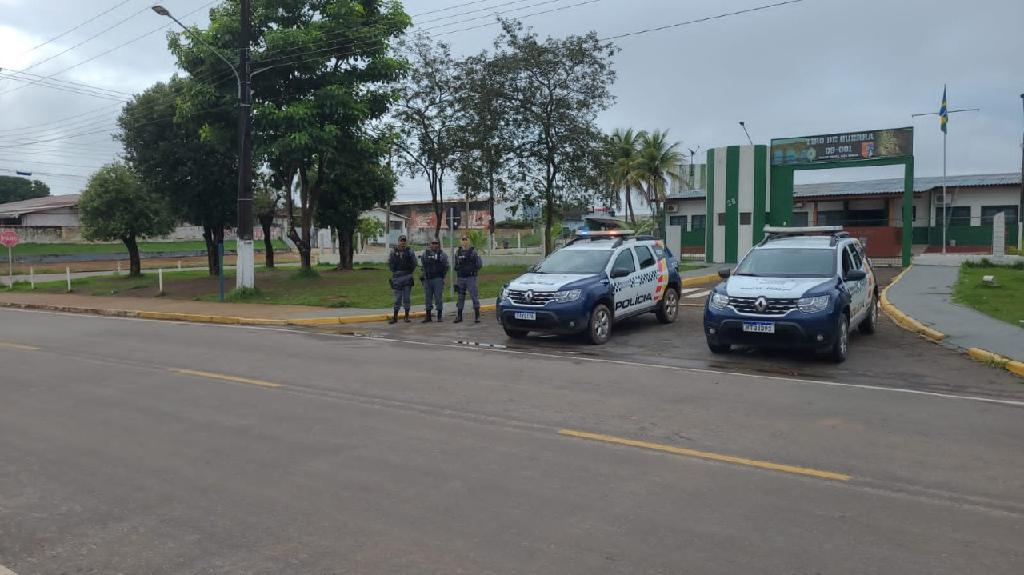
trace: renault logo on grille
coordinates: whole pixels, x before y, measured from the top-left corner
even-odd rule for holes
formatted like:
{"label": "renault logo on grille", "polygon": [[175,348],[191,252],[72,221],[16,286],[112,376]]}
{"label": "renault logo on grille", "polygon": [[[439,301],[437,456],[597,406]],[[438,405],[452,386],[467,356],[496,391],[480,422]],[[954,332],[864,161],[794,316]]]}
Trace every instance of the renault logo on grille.
{"label": "renault logo on grille", "polygon": [[533,301],[534,297],[534,292],[531,290],[529,290],[525,292],[525,299],[528,303]]}
{"label": "renault logo on grille", "polygon": [[765,297],[761,296],[763,297],[758,297],[754,304],[755,311],[759,313],[764,313],[768,307],[768,303]]}

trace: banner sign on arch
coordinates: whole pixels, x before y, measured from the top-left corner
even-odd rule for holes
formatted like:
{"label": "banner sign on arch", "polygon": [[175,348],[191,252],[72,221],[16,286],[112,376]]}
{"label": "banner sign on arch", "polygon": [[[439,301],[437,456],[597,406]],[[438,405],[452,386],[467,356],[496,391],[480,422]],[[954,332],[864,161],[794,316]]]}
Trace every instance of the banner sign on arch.
{"label": "banner sign on arch", "polygon": [[771,165],[776,166],[796,165],[843,161],[853,161],[909,156],[913,155],[913,127],[878,130],[777,139],[771,140]]}

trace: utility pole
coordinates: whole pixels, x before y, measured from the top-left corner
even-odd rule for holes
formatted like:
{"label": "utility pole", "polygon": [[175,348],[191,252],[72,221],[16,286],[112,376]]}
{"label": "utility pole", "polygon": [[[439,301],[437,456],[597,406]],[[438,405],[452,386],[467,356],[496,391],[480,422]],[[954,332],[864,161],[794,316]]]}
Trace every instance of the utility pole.
{"label": "utility pole", "polygon": [[240,5],[239,68],[240,96],[239,119],[239,170],[237,206],[238,218],[236,248],[237,252],[236,273],[236,289],[254,288],[255,258],[253,236],[253,219],[251,175],[251,77],[249,48],[251,31],[251,0],[241,0]]}
{"label": "utility pole", "polygon": [[[1024,253],[1024,131],[1022,131],[1021,150],[1021,191],[1017,217],[1018,223],[1018,253]],[[1024,111],[1024,92],[1020,95],[1022,102],[1022,111]]]}

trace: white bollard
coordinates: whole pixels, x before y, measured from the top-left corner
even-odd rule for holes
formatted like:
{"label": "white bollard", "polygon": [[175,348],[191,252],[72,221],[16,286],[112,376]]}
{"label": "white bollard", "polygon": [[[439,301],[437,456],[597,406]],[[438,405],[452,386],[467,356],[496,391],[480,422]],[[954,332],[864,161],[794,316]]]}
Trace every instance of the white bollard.
{"label": "white bollard", "polygon": [[119,260],[116,264],[116,275],[119,276],[121,275],[121,264]]}
{"label": "white bollard", "polygon": [[159,268],[158,271],[159,294],[162,295],[164,294],[163,279],[163,272],[162,268]]}
{"label": "white bollard", "polygon": [[177,262],[177,267],[178,271],[181,271],[182,269],[182,264],[180,258]]}
{"label": "white bollard", "polygon": [[35,289],[34,272],[34,267],[30,267],[30,281],[31,289],[33,290]]}
{"label": "white bollard", "polygon": [[522,248],[521,236],[521,232],[517,232],[517,250]]}
{"label": "white bollard", "polygon": [[67,291],[69,294],[72,290],[72,283],[71,278],[70,267],[66,265],[66,275],[67,287]]}

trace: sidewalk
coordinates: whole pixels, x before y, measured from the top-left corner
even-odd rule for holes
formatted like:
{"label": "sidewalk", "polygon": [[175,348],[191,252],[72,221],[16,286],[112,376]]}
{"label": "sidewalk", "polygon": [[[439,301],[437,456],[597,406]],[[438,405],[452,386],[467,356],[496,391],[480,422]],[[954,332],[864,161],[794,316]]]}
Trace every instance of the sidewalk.
{"label": "sidewalk", "polygon": [[953,287],[957,280],[959,272],[959,263],[929,263],[924,265],[916,264],[907,271],[899,282],[888,291],[888,298],[894,306],[923,324],[944,333],[946,337],[941,343],[965,350],[978,347],[1018,361],[1024,361],[1024,330],[1002,321],[997,320],[972,309],[952,302]]}

